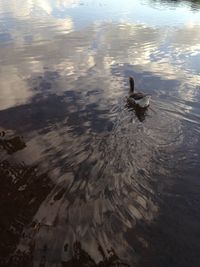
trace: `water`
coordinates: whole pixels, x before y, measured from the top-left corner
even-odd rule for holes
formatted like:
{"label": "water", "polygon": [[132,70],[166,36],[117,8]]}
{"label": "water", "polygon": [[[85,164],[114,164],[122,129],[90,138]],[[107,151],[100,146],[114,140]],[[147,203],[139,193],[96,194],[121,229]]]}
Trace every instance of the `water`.
{"label": "water", "polygon": [[[148,267],[179,266],[192,267],[200,265],[199,250],[200,224],[200,180],[200,142],[199,138],[200,128],[200,8],[198,1],[110,1],[42,0],[10,1],[0,0],[0,150],[0,235],[2,241],[0,247],[0,266],[32,266],[36,267],[69,266],[137,266]],[[128,83],[128,76],[135,76],[136,87],[152,96],[151,105],[145,112],[127,107]]]}

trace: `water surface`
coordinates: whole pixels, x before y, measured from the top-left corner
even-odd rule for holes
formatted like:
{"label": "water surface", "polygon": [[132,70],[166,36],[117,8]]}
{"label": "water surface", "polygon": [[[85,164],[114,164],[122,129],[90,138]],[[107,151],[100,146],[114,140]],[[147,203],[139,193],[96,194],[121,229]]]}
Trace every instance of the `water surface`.
{"label": "water surface", "polygon": [[[32,266],[36,267],[65,266],[177,266],[199,266],[200,206],[199,184],[200,171],[199,167],[200,159],[199,139],[200,127],[200,11],[198,2],[178,1],[89,1],[53,1],[49,0],[11,1],[0,0],[0,86],[1,90],[0,103],[0,168],[1,190],[0,233],[1,237],[0,254],[1,266]],[[144,112],[127,107],[128,76],[134,76],[138,88],[152,95],[151,106]]]}

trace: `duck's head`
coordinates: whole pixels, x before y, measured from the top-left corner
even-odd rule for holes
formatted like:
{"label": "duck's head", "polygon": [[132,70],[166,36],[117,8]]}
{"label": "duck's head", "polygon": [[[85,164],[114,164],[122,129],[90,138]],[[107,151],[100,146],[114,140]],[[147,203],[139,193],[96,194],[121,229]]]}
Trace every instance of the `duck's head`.
{"label": "duck's head", "polygon": [[129,77],[129,81],[130,87],[129,92],[132,93],[134,92],[134,85],[135,83],[133,77]]}

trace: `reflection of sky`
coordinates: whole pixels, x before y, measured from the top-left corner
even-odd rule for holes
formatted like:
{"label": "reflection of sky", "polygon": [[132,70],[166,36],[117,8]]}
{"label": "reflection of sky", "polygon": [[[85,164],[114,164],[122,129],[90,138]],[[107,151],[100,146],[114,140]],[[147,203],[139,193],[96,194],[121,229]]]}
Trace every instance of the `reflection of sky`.
{"label": "reflection of sky", "polygon": [[72,5],[73,9],[70,5],[60,5],[53,4],[54,8],[52,14],[59,17],[71,16],[75,22],[79,27],[85,24],[88,24],[94,21],[109,21],[111,20],[116,21],[120,21],[118,20],[133,22],[142,23],[150,25],[166,25],[168,26],[177,24],[194,23],[200,23],[200,19],[199,12],[192,12],[188,5],[186,2],[180,5],[175,6],[175,4],[162,6],[160,3],[155,4],[153,1],[150,6],[148,1],[130,1],[132,0],[124,1],[115,1],[111,0],[107,1],[93,1],[89,1],[77,2],[76,8]]}
{"label": "reflection of sky", "polygon": [[[0,74],[1,94],[0,103],[1,109],[24,103],[30,99],[34,93],[29,86],[26,81],[29,77],[41,72],[47,67],[53,70],[57,70],[61,75],[59,81],[60,85],[55,89],[58,94],[66,90],[65,86],[67,78],[71,85],[77,77],[84,76],[89,72],[95,76],[108,77],[112,75],[113,69],[122,68],[129,64],[132,70],[139,72],[148,72],[152,74],[157,75],[167,80],[172,79],[178,80],[182,85],[175,89],[171,87],[170,91],[181,96],[184,99],[189,97],[192,99],[195,93],[195,87],[200,82],[199,73],[199,46],[200,26],[195,25],[185,26],[181,28],[154,28],[147,26],[136,24],[125,23],[115,24],[110,23],[101,25],[93,25],[80,31],[74,31],[73,27],[74,23],[71,19],[62,20],[50,17],[46,19],[41,28],[37,20],[35,24],[29,20],[23,21],[16,20],[16,24],[13,28],[8,30],[10,37],[7,43],[3,41],[0,47],[0,54],[1,70]],[[115,96],[108,81],[104,94],[108,100],[110,95]],[[184,85],[186,81],[190,86],[190,91]],[[92,79],[87,86],[92,87]],[[115,102],[119,91],[116,90]],[[157,94],[161,91],[158,87]],[[117,88],[122,87],[118,83]],[[122,72],[120,75],[125,76]]]}
{"label": "reflection of sky", "polygon": [[79,27],[83,24],[88,24],[94,21],[121,21],[126,21],[133,22],[142,23],[154,26],[165,26],[163,25],[170,26],[192,23],[200,23],[200,19],[199,12],[192,12],[186,3],[175,7],[172,9],[170,5],[169,6],[165,5],[163,7],[160,5],[156,5],[152,2],[150,6],[147,1],[130,1],[132,0],[124,1],[111,1],[107,1],[101,2],[101,5],[96,3],[95,1],[91,1],[85,2],[89,4],[82,5],[72,9],[66,9],[61,11],[56,9],[54,13],[58,16],[64,17],[70,15],[76,22]]}
{"label": "reflection of sky", "polygon": [[37,16],[40,20],[43,16],[52,16],[59,18],[71,17],[78,28],[79,28],[94,22],[109,21],[122,21],[147,24],[153,26],[171,26],[185,24],[200,24],[200,16],[197,10],[193,11],[187,2],[176,3],[168,3],[164,2],[163,4],[157,2],[142,1],[138,0],[134,1],[129,0],[125,1],[120,0],[116,1],[111,0],[105,1],[97,1],[91,0],[83,1],[67,0],[69,1],[61,0],[53,1],[44,0],[14,1],[16,0],[9,1],[1,0],[0,5],[1,9],[0,16],[4,18],[4,14],[9,17],[18,17],[23,18]]}

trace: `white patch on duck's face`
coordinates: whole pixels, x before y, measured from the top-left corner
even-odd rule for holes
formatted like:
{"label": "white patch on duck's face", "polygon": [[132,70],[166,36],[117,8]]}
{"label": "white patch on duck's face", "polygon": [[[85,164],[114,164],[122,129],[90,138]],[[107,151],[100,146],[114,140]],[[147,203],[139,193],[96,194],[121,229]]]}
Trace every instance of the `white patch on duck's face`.
{"label": "white patch on duck's face", "polygon": [[149,107],[149,104],[151,96],[144,96],[142,99],[136,100],[135,101],[136,104],[143,108],[147,107],[148,105]]}

